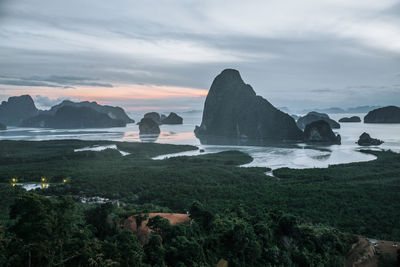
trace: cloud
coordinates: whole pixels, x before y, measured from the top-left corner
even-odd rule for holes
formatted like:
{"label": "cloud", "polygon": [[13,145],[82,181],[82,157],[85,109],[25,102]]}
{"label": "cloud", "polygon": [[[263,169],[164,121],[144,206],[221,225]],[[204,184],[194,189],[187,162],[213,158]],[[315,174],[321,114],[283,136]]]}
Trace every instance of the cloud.
{"label": "cloud", "polygon": [[62,76],[55,76],[43,77],[33,76],[28,78],[24,77],[16,78],[12,78],[5,76],[0,78],[0,84],[6,85],[21,86],[44,87],[52,87],[68,89],[75,88],[72,86],[85,86],[98,87],[102,87],[113,88],[112,84],[106,83],[97,82],[93,79],[89,78],[78,77]]}
{"label": "cloud", "polygon": [[0,79],[0,84],[7,85],[20,86],[24,86],[43,87],[60,87],[62,88],[63,86],[51,84],[49,83],[34,81],[25,80],[13,79]]}
{"label": "cloud", "polygon": [[335,90],[328,88],[322,88],[318,89],[311,89],[310,92],[315,93],[330,93],[335,91]]}
{"label": "cloud", "polygon": [[[398,98],[393,90],[386,90],[384,96],[378,87],[390,87],[398,77],[392,74],[400,69],[400,12],[400,2],[396,0],[327,0],[271,1],[255,0],[243,2],[238,0],[222,1],[206,0],[202,1],[154,0],[143,1],[119,0],[114,3],[103,1],[71,1],[36,0],[0,1],[0,73],[13,78],[3,79],[0,84],[14,86],[32,86],[32,91],[43,86],[65,88],[92,87],[94,94],[98,88],[115,88],[118,84],[135,85],[153,85],[179,88],[183,87],[203,90],[209,88],[213,78],[225,68],[238,68],[247,83],[251,84],[258,93],[280,106],[303,106],[307,108],[311,105],[349,105],[357,101],[378,101],[382,102]],[[368,98],[349,99],[344,97],[348,86],[357,86],[361,83],[370,86],[375,95],[365,94]],[[356,88],[354,92],[366,92],[364,88]],[[57,90],[61,97],[67,90]],[[299,96],[303,101],[290,101]],[[320,94],[321,98],[316,101],[315,96]],[[336,88],[328,92],[326,88]],[[84,77],[101,77],[94,79]]]}

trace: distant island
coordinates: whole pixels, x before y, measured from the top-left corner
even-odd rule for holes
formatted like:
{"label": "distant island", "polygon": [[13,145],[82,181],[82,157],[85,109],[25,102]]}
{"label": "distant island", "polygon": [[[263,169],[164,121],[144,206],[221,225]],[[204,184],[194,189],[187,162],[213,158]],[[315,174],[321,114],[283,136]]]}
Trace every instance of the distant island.
{"label": "distant island", "polygon": [[361,113],[366,113],[370,111],[381,107],[379,106],[370,106],[364,105],[366,106],[361,106],[345,108],[334,107],[326,108],[305,109],[299,112],[301,114],[305,114],[314,111],[321,113],[336,114],[342,114]]}
{"label": "distant island", "polygon": [[42,113],[54,115],[59,109],[65,106],[82,107],[86,107],[94,110],[98,112],[106,114],[112,119],[121,120],[125,122],[126,123],[134,123],[135,121],[129,117],[121,107],[116,107],[105,105],[100,105],[96,102],[82,101],[84,102],[74,102],[67,100],[65,100],[59,104],[54,106],[48,111],[45,111]]}
{"label": "distant island", "polygon": [[100,105],[95,102],[74,102],[66,100],[52,107],[48,110],[41,110],[37,109],[31,96],[28,95],[10,97],[7,101],[3,101],[0,107],[0,122],[6,126],[13,126],[28,127],[69,129],[74,128],[97,128],[124,127],[128,123],[132,123],[135,121],[129,117],[122,108],[104,105]]}
{"label": "distant island", "polygon": [[183,124],[183,118],[175,113],[173,112],[172,112],[167,116],[163,114],[160,114],[156,112],[149,112],[144,115],[144,118],[147,118],[152,120],[159,125],[166,124],[164,125],[173,124]]}
{"label": "distant island", "polygon": [[388,106],[386,107],[380,108],[370,111],[364,118],[364,123],[400,123],[400,107],[394,106]]}
{"label": "distant island", "polygon": [[350,122],[361,122],[361,121],[360,117],[356,116],[351,116],[353,117],[344,117],[340,119],[339,118],[339,122],[345,122],[343,123]]}
{"label": "distant island", "polygon": [[21,124],[22,127],[56,128],[63,129],[95,128],[123,127],[126,126],[126,122],[122,120],[118,119],[114,119],[110,118],[107,114],[99,112],[91,108],[87,107],[83,107],[71,106],[67,105],[59,108],[53,115],[44,113],[24,120]]}
{"label": "distant island", "polygon": [[19,96],[8,97],[8,101],[3,101],[0,106],[0,122],[5,125],[10,126],[17,126],[21,124],[23,120],[38,115],[40,111],[36,107],[32,98],[28,95],[23,95]]}
{"label": "distant island", "polygon": [[297,121],[297,126],[301,129],[305,129],[307,125],[313,122],[317,121],[322,120],[327,122],[331,128],[335,129],[339,129],[340,128],[340,124],[334,120],[330,118],[327,114],[313,111],[311,112],[310,112],[306,115],[302,117],[300,117]]}

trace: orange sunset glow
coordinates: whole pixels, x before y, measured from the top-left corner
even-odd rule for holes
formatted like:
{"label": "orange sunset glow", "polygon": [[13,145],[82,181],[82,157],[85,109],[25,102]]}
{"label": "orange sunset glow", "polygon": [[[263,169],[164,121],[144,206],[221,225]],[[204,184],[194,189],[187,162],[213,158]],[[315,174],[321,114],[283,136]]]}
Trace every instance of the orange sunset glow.
{"label": "orange sunset glow", "polygon": [[[110,88],[106,87],[84,86],[77,86],[73,88],[57,89],[50,87],[31,87],[19,86],[18,89],[2,89],[2,92],[6,94],[11,94],[18,91],[18,94],[45,95],[52,99],[60,98],[60,97],[83,101],[95,101],[106,104],[109,101],[117,99],[132,100],[163,99],[186,98],[195,98],[207,96],[208,90],[202,89],[191,88],[172,86],[145,85],[131,84],[117,84]],[[140,108],[144,110],[157,107],[144,107]]]}

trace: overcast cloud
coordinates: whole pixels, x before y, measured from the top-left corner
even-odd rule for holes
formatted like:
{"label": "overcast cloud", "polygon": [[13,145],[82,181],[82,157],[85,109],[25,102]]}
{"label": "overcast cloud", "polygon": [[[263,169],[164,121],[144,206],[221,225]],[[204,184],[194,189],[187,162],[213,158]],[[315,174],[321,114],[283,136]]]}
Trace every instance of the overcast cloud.
{"label": "overcast cloud", "polygon": [[[140,108],[183,109],[198,109],[203,107],[204,95],[194,93],[193,89],[203,90],[209,88],[213,78],[225,68],[236,68],[241,72],[244,80],[252,85],[256,92],[277,106],[287,106],[293,109],[330,107],[347,107],[361,105],[400,105],[400,1],[390,0],[335,0],[219,1],[211,0],[195,1],[161,0],[131,1],[70,0],[66,1],[50,0],[0,0],[0,97],[3,99],[12,94],[29,93],[49,98],[39,100],[45,104],[58,99],[100,100],[106,103],[128,107],[133,110]],[[179,88],[188,96],[169,94],[162,97],[136,98],[136,93],[143,96],[143,90],[165,90],[166,87]],[[122,94],[119,90],[126,90],[132,94],[112,98],[108,92]],[[98,99],[90,91],[100,89]],[[128,86],[137,90],[127,90]]]}

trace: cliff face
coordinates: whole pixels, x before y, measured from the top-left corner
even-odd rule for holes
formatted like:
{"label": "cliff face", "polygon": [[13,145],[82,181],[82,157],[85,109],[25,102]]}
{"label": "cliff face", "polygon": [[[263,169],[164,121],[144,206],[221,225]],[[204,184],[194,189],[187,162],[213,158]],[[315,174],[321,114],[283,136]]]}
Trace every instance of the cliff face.
{"label": "cliff face", "polygon": [[294,119],[287,114],[277,109],[265,99],[257,95],[251,86],[244,83],[238,71],[231,69],[226,69],[215,78],[210,89],[205,102],[201,126],[195,128],[195,134],[201,139],[211,140],[206,137],[220,137],[232,139],[241,139],[271,141],[295,141],[302,140],[303,136],[302,132],[296,125]]}
{"label": "cliff face", "polygon": [[364,118],[364,123],[400,123],[400,108],[396,106],[389,106],[381,108],[380,108],[370,111]]}
{"label": "cliff face", "polygon": [[341,143],[341,139],[340,135],[335,135],[330,126],[329,123],[324,120],[319,120],[309,123],[311,124],[307,124],[304,133],[304,140],[305,142],[316,143],[314,142],[320,143],[339,144]]}
{"label": "cliff face", "polygon": [[145,117],[141,119],[142,120],[138,123],[139,127],[139,134],[156,134],[156,135],[160,134],[160,129],[158,123],[153,120],[153,119],[146,117]]}
{"label": "cliff face", "polygon": [[3,101],[0,106],[0,122],[6,125],[10,125],[15,126],[19,125],[22,121],[30,117],[35,116],[40,112],[36,107],[31,96],[27,95],[23,95],[19,96],[10,97],[7,101]]}

